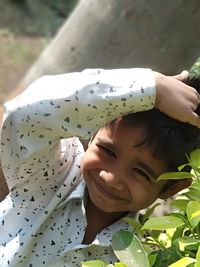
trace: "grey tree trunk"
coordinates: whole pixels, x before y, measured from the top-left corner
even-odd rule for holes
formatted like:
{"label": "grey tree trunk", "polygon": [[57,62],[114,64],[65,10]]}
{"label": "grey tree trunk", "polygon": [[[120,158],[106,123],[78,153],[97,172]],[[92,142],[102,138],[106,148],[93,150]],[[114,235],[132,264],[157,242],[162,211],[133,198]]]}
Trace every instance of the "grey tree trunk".
{"label": "grey tree trunk", "polygon": [[45,74],[54,74],[81,70],[85,68],[99,67],[106,68],[133,67],[149,67],[167,74],[173,74],[183,69],[188,69],[194,61],[200,54],[200,27],[199,23],[200,13],[200,4],[198,0],[178,0],[174,1],[166,0],[156,0],[152,1],[144,0],[81,0],[76,8],[47,48],[42,54],[27,75],[20,86],[20,90],[22,90],[35,79]]}

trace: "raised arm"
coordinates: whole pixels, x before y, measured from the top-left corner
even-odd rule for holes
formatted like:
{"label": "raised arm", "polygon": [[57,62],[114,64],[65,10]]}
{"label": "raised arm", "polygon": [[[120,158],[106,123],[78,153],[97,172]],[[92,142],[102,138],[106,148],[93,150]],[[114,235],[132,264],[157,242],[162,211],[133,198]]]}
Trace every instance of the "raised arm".
{"label": "raised arm", "polygon": [[[143,111],[156,107],[170,116],[199,126],[199,119],[194,112],[199,102],[199,97],[194,89],[184,84],[176,78],[168,77],[161,74],[155,73],[148,69],[129,69],[107,70],[88,70],[78,73],[72,73],[61,75],[43,77],[37,81],[18,97],[11,101],[5,104],[5,111],[1,134],[1,161],[6,178],[11,181],[14,180],[19,181],[21,177],[27,177],[27,173],[34,163],[34,158],[39,158],[46,159],[53,164],[52,159],[57,155],[60,148],[60,140],[75,136],[86,139],[101,127],[107,123],[120,116],[126,115],[128,113]],[[14,181],[11,186],[15,185]]]}
{"label": "raised arm", "polygon": [[152,71],[148,69],[123,69],[119,70],[87,70],[80,73],[71,73],[63,75],[47,76],[42,78],[37,81],[18,97],[11,101],[5,104],[5,111],[1,134],[1,159],[4,173],[9,183],[9,188],[15,187],[15,182],[19,182],[31,175],[32,167],[37,165],[37,169],[41,168],[42,173],[42,162],[40,167],[39,162],[34,159],[42,158],[41,162],[45,160],[54,164],[58,158],[54,158],[61,154],[59,140],[74,136],[76,136],[86,139],[104,125],[114,119],[130,112],[134,112],[146,110],[153,108],[155,101],[155,80]]}

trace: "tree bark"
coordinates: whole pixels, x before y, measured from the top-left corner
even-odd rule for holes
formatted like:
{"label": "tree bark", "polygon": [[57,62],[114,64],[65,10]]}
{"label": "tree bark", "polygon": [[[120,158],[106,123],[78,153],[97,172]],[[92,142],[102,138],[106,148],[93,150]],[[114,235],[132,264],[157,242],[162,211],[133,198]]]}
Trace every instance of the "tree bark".
{"label": "tree bark", "polygon": [[183,69],[188,69],[195,60],[199,57],[200,51],[199,40],[200,42],[200,29],[199,25],[200,9],[199,0],[186,1],[188,0],[165,1],[155,0],[150,2],[146,0],[81,0],[63,26],[55,37],[39,58],[27,75],[20,86],[21,91],[34,80],[45,74],[55,74],[74,71],[78,71],[87,68],[97,67],[103,68],[136,67],[150,67],[155,70],[168,74],[173,74],[178,72]]}

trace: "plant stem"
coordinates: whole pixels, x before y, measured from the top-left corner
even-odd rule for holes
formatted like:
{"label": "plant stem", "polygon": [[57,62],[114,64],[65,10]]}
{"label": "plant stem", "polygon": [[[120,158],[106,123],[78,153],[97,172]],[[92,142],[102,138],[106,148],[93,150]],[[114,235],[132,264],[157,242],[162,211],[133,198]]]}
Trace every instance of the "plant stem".
{"label": "plant stem", "polygon": [[197,228],[196,226],[198,238],[200,241],[200,223],[198,223]]}
{"label": "plant stem", "polygon": [[195,180],[199,182],[200,182],[200,179],[198,171],[197,172],[196,168],[193,168],[193,169],[195,176],[196,179]]}
{"label": "plant stem", "polygon": [[157,239],[153,238],[153,239],[155,243],[151,242],[151,243],[147,241],[148,242],[141,242],[144,244],[150,245],[154,245],[159,246],[162,250],[167,252],[168,254],[173,255],[173,253],[167,248]]}

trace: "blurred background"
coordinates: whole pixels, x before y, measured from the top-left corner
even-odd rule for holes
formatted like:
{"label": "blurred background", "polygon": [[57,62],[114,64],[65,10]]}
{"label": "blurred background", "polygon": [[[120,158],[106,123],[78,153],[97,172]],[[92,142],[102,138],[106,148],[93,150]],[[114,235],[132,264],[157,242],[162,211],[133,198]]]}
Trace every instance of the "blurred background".
{"label": "blurred background", "polygon": [[80,70],[93,67],[111,68],[120,67],[149,67],[166,74],[174,74],[184,69],[189,69],[193,66],[191,73],[198,72],[199,64],[197,60],[200,55],[200,4],[198,0],[178,0],[174,1],[166,0],[153,0],[149,6],[149,1],[144,0],[30,0],[0,0],[0,106],[6,100],[14,96],[25,89],[34,80],[45,74],[54,74]]}
{"label": "blurred background", "polygon": [[27,72],[43,50],[47,47],[49,43],[76,4],[77,0],[36,0],[32,1],[24,0],[0,0],[0,104],[2,104],[16,88]]}

